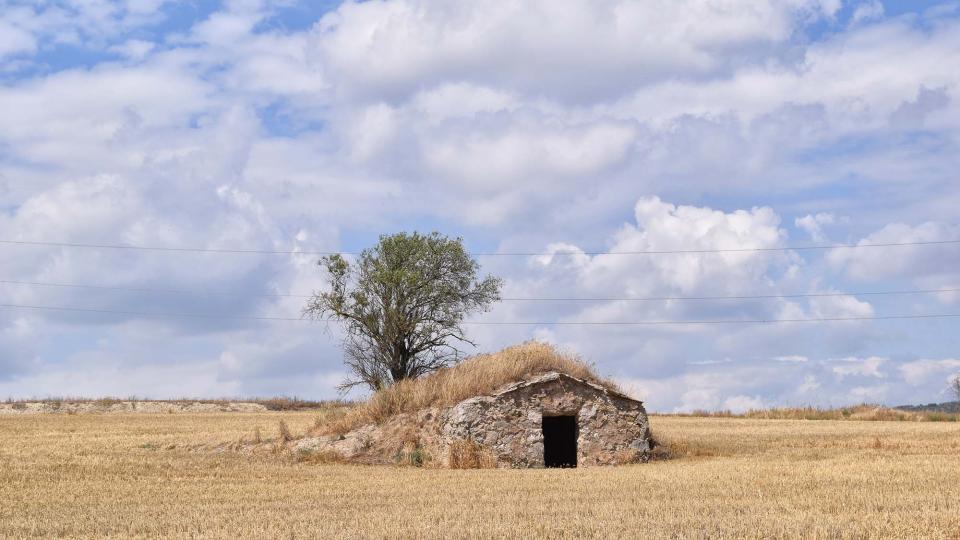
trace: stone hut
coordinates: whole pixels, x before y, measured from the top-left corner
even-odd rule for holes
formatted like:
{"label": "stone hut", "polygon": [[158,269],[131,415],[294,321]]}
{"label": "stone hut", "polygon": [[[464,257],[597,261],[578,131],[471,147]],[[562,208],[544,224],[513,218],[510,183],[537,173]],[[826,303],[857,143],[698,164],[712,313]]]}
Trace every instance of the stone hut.
{"label": "stone hut", "polygon": [[303,453],[332,452],[349,461],[371,463],[401,462],[404,455],[427,455],[432,466],[453,466],[453,450],[466,444],[486,455],[486,466],[512,468],[569,467],[621,464],[647,461],[651,448],[651,439],[647,415],[641,402],[605,386],[558,371],[550,371],[505,385],[486,395],[471,397],[448,407],[435,407],[395,416],[381,424],[369,424],[340,435],[328,435],[304,439],[295,443],[295,451]]}
{"label": "stone hut", "polygon": [[471,398],[454,405],[442,417],[440,424],[440,442],[448,444],[457,440],[472,440],[491,452],[500,467],[570,467],[614,464],[646,460],[652,447],[647,415],[641,402],[603,386],[562,373],[554,371],[510,384],[489,395]]}

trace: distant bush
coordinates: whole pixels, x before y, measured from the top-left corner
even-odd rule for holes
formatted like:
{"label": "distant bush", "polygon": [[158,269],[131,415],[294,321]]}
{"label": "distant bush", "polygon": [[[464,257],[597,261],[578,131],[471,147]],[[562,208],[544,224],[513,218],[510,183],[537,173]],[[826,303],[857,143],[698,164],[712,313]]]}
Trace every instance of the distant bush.
{"label": "distant bush", "polygon": [[95,400],[94,403],[97,406],[101,408],[109,408],[114,405],[121,403],[121,400],[116,398],[110,397],[103,397]]}
{"label": "distant bush", "polygon": [[248,401],[260,404],[272,411],[294,411],[316,409],[320,409],[332,407],[342,407],[350,403],[340,400],[325,400],[317,401],[305,400],[294,397],[275,397],[273,398],[256,398]]}

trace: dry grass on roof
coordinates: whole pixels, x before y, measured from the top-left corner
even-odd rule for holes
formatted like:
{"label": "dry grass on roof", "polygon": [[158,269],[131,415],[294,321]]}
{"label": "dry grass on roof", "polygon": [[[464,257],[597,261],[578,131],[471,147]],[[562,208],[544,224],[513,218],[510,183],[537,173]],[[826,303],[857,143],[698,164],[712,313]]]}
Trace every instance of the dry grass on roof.
{"label": "dry grass on roof", "polygon": [[444,369],[419,379],[402,381],[376,393],[367,401],[357,406],[336,421],[318,426],[316,433],[343,433],[365,424],[380,423],[397,414],[412,412],[427,408],[450,406],[474,396],[487,395],[508,384],[533,376],[553,371],[562,372],[577,378],[597,383],[615,391],[620,391],[614,383],[598,376],[589,365],[573,354],[562,352],[547,343],[532,341],[504,349],[499,352],[474,356],[453,367]]}

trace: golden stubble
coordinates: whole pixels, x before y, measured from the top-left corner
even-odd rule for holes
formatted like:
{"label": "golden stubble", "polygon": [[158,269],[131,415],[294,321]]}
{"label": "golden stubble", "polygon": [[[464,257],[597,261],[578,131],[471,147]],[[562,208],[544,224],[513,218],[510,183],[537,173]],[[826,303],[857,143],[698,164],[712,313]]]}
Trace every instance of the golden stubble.
{"label": "golden stubble", "polygon": [[960,424],[950,422],[880,422],[651,417],[655,436],[673,449],[673,459],[632,466],[567,470],[449,470],[301,463],[287,454],[223,451],[229,442],[253,440],[258,429],[264,446],[277,439],[280,419],[297,435],[314,425],[316,412],[248,413],[84,415],[46,414],[0,417],[0,537],[357,538],[580,538],[960,538]]}

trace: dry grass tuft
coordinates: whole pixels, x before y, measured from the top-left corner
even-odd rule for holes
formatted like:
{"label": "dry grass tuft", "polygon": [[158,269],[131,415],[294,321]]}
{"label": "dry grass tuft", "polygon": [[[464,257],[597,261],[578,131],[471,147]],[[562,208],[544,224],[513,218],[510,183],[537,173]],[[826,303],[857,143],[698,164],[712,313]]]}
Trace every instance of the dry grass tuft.
{"label": "dry grass tuft", "polygon": [[675,440],[669,440],[659,443],[652,451],[650,457],[650,461],[660,461],[687,458],[699,458],[714,457],[718,456],[717,450],[692,440],[680,439]]}
{"label": "dry grass tuft", "polygon": [[403,444],[394,456],[394,460],[396,464],[401,466],[422,467],[430,465],[433,457],[416,440],[409,440]]}
{"label": "dry grass tuft", "polygon": [[295,462],[316,465],[327,464],[343,464],[348,462],[339,452],[331,450],[323,451],[297,452],[295,456]]}
{"label": "dry grass tuft", "polygon": [[558,371],[620,391],[614,383],[596,375],[593,369],[576,356],[559,351],[549,344],[532,341],[493,353],[474,356],[453,367],[441,370],[420,379],[403,381],[376,393],[366,402],[351,409],[340,418],[316,426],[315,433],[344,433],[362,425],[382,422],[398,414],[413,412],[427,408],[450,406],[470,397],[488,394],[507,384],[532,376],[552,371]]}
{"label": "dry grass tuft", "polygon": [[497,462],[493,453],[488,449],[482,445],[471,439],[459,439],[452,442],[449,449],[449,468],[454,469],[487,469],[496,468]]}
{"label": "dry grass tuft", "polygon": [[281,441],[286,442],[293,440],[293,436],[284,420],[280,420],[278,423],[279,436]]}

